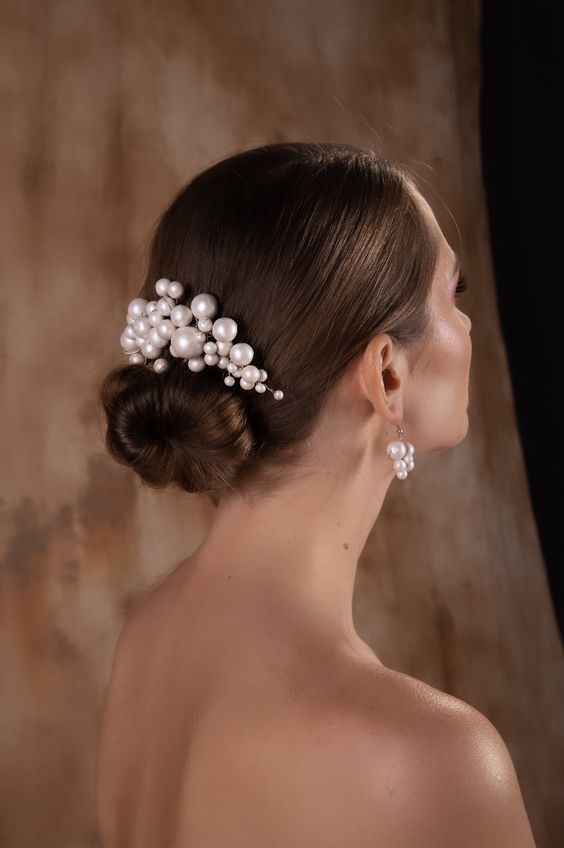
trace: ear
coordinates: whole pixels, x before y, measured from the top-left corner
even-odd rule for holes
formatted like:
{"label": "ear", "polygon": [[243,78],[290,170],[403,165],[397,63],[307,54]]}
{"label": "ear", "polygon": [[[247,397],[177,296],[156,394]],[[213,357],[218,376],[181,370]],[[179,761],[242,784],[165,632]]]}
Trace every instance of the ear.
{"label": "ear", "polygon": [[408,371],[406,356],[388,334],[379,334],[370,340],[361,359],[360,370],[360,380],[366,396],[380,417],[384,420],[394,424],[400,424],[403,418],[403,394],[405,390],[405,382]]}

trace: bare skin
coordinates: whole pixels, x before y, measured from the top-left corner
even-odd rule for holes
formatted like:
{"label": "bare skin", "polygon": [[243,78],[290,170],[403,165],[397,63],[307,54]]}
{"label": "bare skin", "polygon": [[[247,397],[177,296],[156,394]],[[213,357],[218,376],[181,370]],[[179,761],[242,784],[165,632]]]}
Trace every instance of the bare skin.
{"label": "bare skin", "polygon": [[307,471],[281,492],[252,504],[237,497],[221,501],[206,540],[139,607],[125,627],[115,655],[98,752],[97,785],[99,828],[103,848],[178,846],[366,848],[409,848],[535,848],[510,756],[492,724],[468,704],[385,666],[356,632],[352,617],[352,599],[357,563],[395,473],[384,449],[399,422],[419,454],[455,445],[466,436],[471,323],[454,301],[453,253],[423,198],[422,207],[440,242],[441,255],[431,292],[434,321],[432,334],[417,351],[401,352],[386,333],[374,338],[338,386],[312,445]]}

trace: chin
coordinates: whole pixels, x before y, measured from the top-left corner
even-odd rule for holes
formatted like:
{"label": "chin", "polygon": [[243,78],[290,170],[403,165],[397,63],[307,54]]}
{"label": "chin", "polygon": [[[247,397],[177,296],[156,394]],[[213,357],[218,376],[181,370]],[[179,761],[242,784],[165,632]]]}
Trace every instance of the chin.
{"label": "chin", "polygon": [[450,426],[448,432],[440,433],[440,441],[436,441],[427,447],[417,451],[417,445],[414,441],[415,453],[415,457],[438,451],[448,450],[454,448],[462,442],[468,434],[469,428],[469,421],[467,412],[465,411],[462,416],[457,418],[458,427]]}

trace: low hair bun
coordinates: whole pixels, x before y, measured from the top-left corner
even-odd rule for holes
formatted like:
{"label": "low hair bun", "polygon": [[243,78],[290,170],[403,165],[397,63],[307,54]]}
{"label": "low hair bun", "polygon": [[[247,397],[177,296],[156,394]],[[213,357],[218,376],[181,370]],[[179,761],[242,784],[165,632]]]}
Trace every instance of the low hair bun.
{"label": "low hair bun", "polygon": [[106,418],[106,447],[113,458],[121,464],[133,468],[145,484],[157,489],[170,485],[190,493],[212,493],[228,486],[253,450],[254,438],[244,398],[228,387],[209,369],[194,373],[180,363],[174,363],[165,373],[158,373],[140,364],[129,365],[111,370],[101,384],[100,395]]}

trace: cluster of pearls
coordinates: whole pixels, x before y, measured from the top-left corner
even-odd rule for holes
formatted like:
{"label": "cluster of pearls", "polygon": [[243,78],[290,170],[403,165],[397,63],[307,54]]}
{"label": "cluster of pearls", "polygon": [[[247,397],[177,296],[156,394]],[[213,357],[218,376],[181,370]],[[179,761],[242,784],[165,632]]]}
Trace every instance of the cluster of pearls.
{"label": "cluster of pearls", "polygon": [[[149,301],[143,298],[136,298],[129,303],[127,314],[127,324],[120,337],[121,349],[128,355],[130,364],[146,364],[146,360],[153,360],[153,369],[160,373],[168,369],[169,362],[161,355],[168,346],[172,356],[186,360],[190,370],[196,372],[203,370],[208,365],[215,365],[230,372],[223,380],[226,385],[233,386],[237,377],[241,387],[263,393],[267,389],[273,392],[275,399],[283,399],[283,390],[273,390],[266,386],[267,372],[251,364],[254,354],[253,348],[245,343],[233,344],[238,328],[234,319],[221,317],[212,322],[218,311],[218,302],[214,295],[208,293],[198,294],[191,300],[190,307],[177,303],[185,292],[182,283],[161,277],[154,286],[160,299]],[[207,340],[210,333],[214,340]],[[195,318],[196,325],[190,326]]]}
{"label": "cluster of pearls", "polygon": [[403,429],[397,424],[398,439],[387,444],[386,449],[388,455],[392,460],[397,479],[405,479],[410,471],[415,467],[414,458],[414,446],[410,443],[403,440]]}

